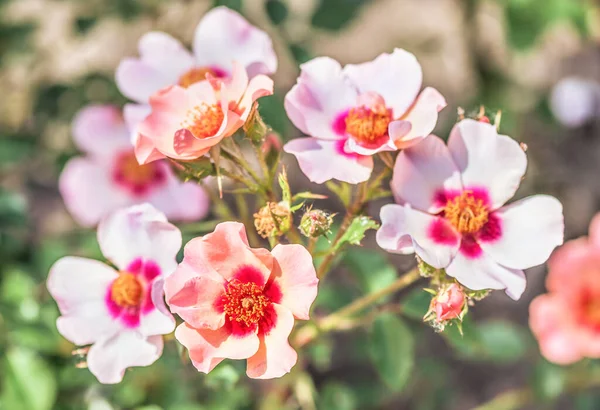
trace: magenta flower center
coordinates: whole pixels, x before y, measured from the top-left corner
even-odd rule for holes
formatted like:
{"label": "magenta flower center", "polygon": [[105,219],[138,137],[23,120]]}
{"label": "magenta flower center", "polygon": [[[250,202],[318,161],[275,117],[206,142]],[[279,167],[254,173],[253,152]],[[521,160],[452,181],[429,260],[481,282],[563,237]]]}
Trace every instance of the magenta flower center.
{"label": "magenta flower center", "polygon": [[214,136],[219,130],[224,119],[224,114],[220,105],[216,104],[211,105],[204,103],[193,108],[189,111],[185,122],[180,125],[189,131],[197,138],[202,139]]}
{"label": "magenta flower center", "polygon": [[255,325],[265,316],[266,309],[271,305],[271,301],[264,293],[262,288],[253,282],[242,282],[236,279],[234,279],[227,284],[225,293],[222,297],[222,303],[224,311],[229,320],[241,323],[248,327]]}
{"label": "magenta flower center", "polygon": [[462,234],[468,234],[477,232],[488,222],[489,212],[488,208],[483,200],[474,196],[472,192],[468,191],[463,191],[460,195],[448,200],[443,211],[446,219],[453,225],[456,230]]}
{"label": "magenta flower center", "polygon": [[361,107],[351,108],[345,120],[346,132],[352,136],[358,143],[367,144],[375,143],[388,134],[388,126],[392,119],[392,115],[391,111],[383,106],[375,108],[368,108],[362,105]]}
{"label": "magenta flower center", "polygon": [[112,283],[111,290],[111,298],[114,303],[120,307],[127,308],[134,308],[140,306],[143,296],[144,286],[134,274],[127,272],[120,272],[119,277]]}
{"label": "magenta flower center", "polygon": [[133,152],[125,152],[117,158],[114,176],[117,181],[125,185],[134,189],[134,191],[143,191],[149,184],[162,181],[165,178],[164,171],[160,166],[158,162],[142,165],[139,164]]}

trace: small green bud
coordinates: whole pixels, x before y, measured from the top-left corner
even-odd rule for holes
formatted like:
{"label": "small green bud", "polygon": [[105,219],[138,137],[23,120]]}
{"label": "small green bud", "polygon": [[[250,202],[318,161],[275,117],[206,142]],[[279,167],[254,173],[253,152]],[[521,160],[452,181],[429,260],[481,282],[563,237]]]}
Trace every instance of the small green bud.
{"label": "small green bud", "polygon": [[299,228],[301,233],[307,237],[315,238],[323,235],[327,235],[331,232],[330,229],[333,222],[333,215],[324,211],[317,209],[309,209],[302,217]]}

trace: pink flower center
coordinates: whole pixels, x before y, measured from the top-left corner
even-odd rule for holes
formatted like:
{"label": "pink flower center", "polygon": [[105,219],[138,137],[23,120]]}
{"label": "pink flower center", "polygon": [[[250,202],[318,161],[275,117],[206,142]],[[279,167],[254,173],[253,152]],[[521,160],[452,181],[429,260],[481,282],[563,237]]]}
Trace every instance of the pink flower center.
{"label": "pink flower center", "polygon": [[448,221],[453,225],[456,230],[462,234],[470,234],[478,232],[488,222],[489,216],[489,211],[487,206],[483,200],[477,197],[470,191],[463,191],[460,195],[448,200],[444,208],[443,214]]}
{"label": "pink flower center", "polygon": [[139,165],[133,152],[126,152],[121,154],[117,157],[116,164],[114,171],[114,177],[116,182],[128,188],[132,189],[134,193],[139,194],[144,193],[151,184],[164,181],[166,176],[163,167],[157,162],[143,165]]}
{"label": "pink flower center", "polygon": [[384,106],[379,106],[371,108],[364,106],[354,108],[350,109],[345,119],[346,132],[352,136],[358,143],[365,144],[374,144],[387,135],[389,123],[392,121],[392,112]]}
{"label": "pink flower center", "polygon": [[189,111],[185,122],[181,124],[183,129],[184,128],[189,131],[197,138],[202,139],[214,136],[220,128],[224,119],[224,114],[220,105],[216,104],[211,105],[204,103],[195,107]]}
{"label": "pink flower center", "polygon": [[221,301],[225,313],[229,320],[233,322],[243,323],[247,328],[258,324],[265,315],[267,309],[271,304],[270,298],[265,295],[262,288],[253,282],[242,282],[237,279],[233,279],[227,284],[226,289]]}
{"label": "pink flower center", "polygon": [[112,283],[110,295],[112,301],[118,306],[124,308],[136,308],[140,306],[143,298],[143,293],[144,287],[136,275],[128,272],[120,272],[119,277]]}
{"label": "pink flower center", "polygon": [[178,83],[181,87],[187,88],[193,84],[207,79],[207,77],[213,77],[220,78],[225,77],[226,73],[217,68],[209,67],[195,67],[185,72],[182,76],[180,76]]}

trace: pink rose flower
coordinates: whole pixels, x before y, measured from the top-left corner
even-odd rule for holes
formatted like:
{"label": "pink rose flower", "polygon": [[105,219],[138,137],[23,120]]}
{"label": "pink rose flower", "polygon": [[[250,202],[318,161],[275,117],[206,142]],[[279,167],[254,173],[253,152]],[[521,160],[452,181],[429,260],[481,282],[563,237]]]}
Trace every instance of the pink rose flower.
{"label": "pink rose flower", "polygon": [[141,165],[166,157],[181,160],[191,160],[201,157],[224,138],[230,136],[243,126],[249,115],[253,104],[260,97],[273,94],[273,80],[263,75],[259,75],[249,80],[247,73],[240,65],[236,64],[231,78],[223,81],[219,80],[203,81],[195,83],[186,88],[176,85],[159,91],[150,98],[151,113],[139,124],[135,144],[136,157]]}
{"label": "pink rose flower", "polygon": [[163,161],[141,166],[137,163],[127,128],[117,107],[108,105],[92,105],[81,110],[76,116],[73,122],[73,135],[76,144],[87,156],[72,158],[64,167],[59,180],[59,188],[67,208],[78,223],[84,226],[95,226],[102,217],[110,212],[123,207],[146,202],[150,203],[174,220],[194,221],[205,217],[209,209],[209,200],[203,189],[194,183],[182,183],[174,174],[167,163]]}
{"label": "pink rose flower", "polygon": [[173,275],[167,278],[165,285],[166,298],[172,312],[177,313],[185,322],[176,329],[175,336],[188,350],[193,364],[201,372],[208,373],[225,358],[236,359],[247,359],[247,375],[252,378],[276,378],[288,373],[297,361],[297,354],[287,341],[294,324],[294,318],[305,320],[309,319],[309,309],[317,294],[317,279],[311,256],[302,245],[278,245],[271,251],[249,248],[244,225],[234,222],[226,222],[218,225],[213,233],[192,240],[185,247],[183,261]]}
{"label": "pink rose flower", "polygon": [[431,307],[436,314],[436,320],[439,322],[459,318],[462,312],[465,302],[465,295],[461,287],[458,284],[454,283],[449,286],[442,289],[432,300]]}
{"label": "pink rose flower", "polygon": [[589,238],[584,237],[568,242],[554,253],[550,259],[546,285],[549,293],[536,297],[530,305],[530,326],[539,343],[542,355],[551,362],[564,365],[573,363],[586,357],[595,359],[600,358],[600,214],[595,216],[590,226]]}
{"label": "pink rose flower", "polygon": [[303,172],[312,182],[321,183],[333,179],[357,184],[368,179],[373,168],[372,155],[380,151],[403,149],[416,143],[431,133],[437,122],[438,112],[447,105],[443,96],[434,88],[427,88],[421,92],[422,80],[421,67],[414,56],[405,50],[395,49],[392,54],[382,54],[373,61],[356,65],[351,64],[342,68],[338,62],[328,57],[319,57],[301,65],[301,73],[296,84],[285,97],[285,108],[289,117],[296,127],[311,137],[292,140],[285,145],[285,151],[295,155]]}
{"label": "pink rose flower", "polygon": [[396,161],[391,186],[397,204],[385,205],[381,210],[382,225],[377,234],[377,243],[386,250],[395,253],[416,253],[427,263],[436,268],[445,268],[447,274],[455,278],[463,285],[473,290],[492,289],[504,289],[511,298],[518,299],[524,290],[526,283],[523,269],[544,263],[554,248],[563,242],[564,221],[560,202],[551,196],[537,195],[503,206],[515,193],[525,172],[527,159],[519,144],[507,136],[497,134],[495,127],[489,124],[468,119],[458,123],[452,131],[447,145],[437,136],[431,135],[420,143],[401,152]]}
{"label": "pink rose flower", "polygon": [[127,58],[122,60],[116,72],[116,82],[122,94],[139,103],[127,105],[126,111],[140,113],[131,124],[131,131],[135,131],[135,126],[149,111],[147,104],[153,94],[166,87],[173,85],[185,87],[206,79],[206,75],[218,78],[227,78],[233,74],[233,61],[237,61],[248,73],[252,77],[261,74],[273,74],[277,68],[277,59],[272,46],[272,41],[266,33],[249,24],[241,15],[225,7],[217,7],[207,12],[197,27],[193,42],[193,53],[189,52],[178,40],[163,32],[148,32],[138,42],[140,58]]}
{"label": "pink rose flower", "polygon": [[102,220],[98,228],[98,240],[102,253],[118,270],[98,261],[79,257],[63,257],[51,267],[47,283],[48,290],[57,303],[61,314],[57,321],[58,332],[75,345],[91,345],[87,357],[88,367],[101,383],[117,383],[121,381],[126,368],[136,366],[149,366],[162,355],[163,343],[161,335],[171,333],[175,327],[175,321],[164,305],[163,296],[163,278],[174,271],[177,265],[175,258],[181,246],[181,232],[166,220],[166,216],[147,203],[116,211]]}

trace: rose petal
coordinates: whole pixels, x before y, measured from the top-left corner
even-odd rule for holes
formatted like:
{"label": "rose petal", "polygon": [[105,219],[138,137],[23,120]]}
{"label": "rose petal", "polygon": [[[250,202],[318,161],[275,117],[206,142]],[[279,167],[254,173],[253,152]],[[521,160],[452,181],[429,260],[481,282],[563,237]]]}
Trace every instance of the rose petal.
{"label": "rose petal", "polygon": [[72,124],[72,131],[75,142],[79,149],[87,153],[103,158],[109,158],[113,155],[115,151],[130,149],[130,139],[128,130],[118,107],[110,105],[90,105],[80,110],[76,115]]}
{"label": "rose petal", "polygon": [[382,207],[380,212],[381,226],[377,232],[376,236],[377,244],[382,248],[391,253],[408,254],[414,253],[413,242],[406,230],[406,225],[404,207],[396,204],[387,204]]}

